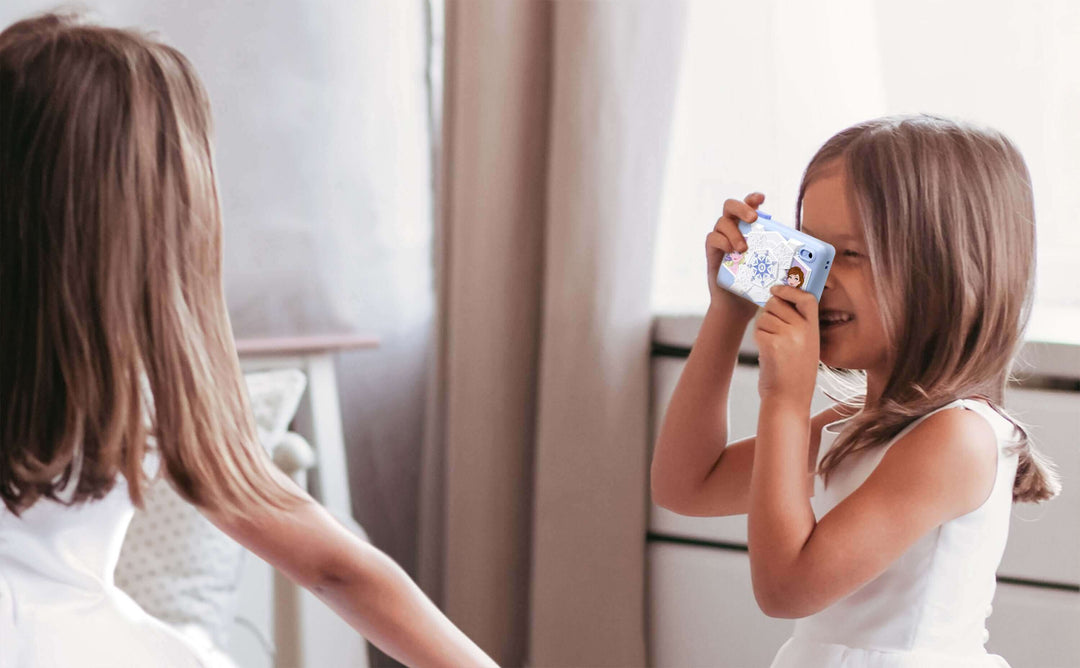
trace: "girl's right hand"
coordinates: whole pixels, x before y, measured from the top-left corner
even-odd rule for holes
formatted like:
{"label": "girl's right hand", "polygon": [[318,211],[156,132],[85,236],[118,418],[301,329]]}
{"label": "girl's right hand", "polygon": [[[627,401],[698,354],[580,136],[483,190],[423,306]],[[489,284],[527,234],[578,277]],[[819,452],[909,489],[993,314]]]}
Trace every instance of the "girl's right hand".
{"label": "girl's right hand", "polygon": [[709,285],[711,301],[710,308],[719,308],[747,323],[753,318],[758,308],[756,304],[747,299],[738,296],[718,285],[717,278],[720,266],[725,256],[732,252],[745,252],[748,248],[744,237],[738,226],[739,220],[752,224],[757,218],[756,210],[764,202],[765,196],[760,193],[751,193],[742,201],[731,199],[724,201],[723,216],[718,219],[712,232],[707,235],[706,246]]}

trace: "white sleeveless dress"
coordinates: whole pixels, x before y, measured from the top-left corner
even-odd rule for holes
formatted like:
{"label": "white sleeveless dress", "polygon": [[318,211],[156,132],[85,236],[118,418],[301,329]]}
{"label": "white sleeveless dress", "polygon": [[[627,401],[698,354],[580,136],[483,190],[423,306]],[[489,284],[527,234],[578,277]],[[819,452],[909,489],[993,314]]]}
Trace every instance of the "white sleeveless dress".
{"label": "white sleeveless dress", "polygon": [[[102,499],[71,507],[49,500],[40,500],[16,518],[0,503],[0,668],[121,668],[125,667],[204,668],[210,664],[183,636],[146,612],[114,585],[113,575],[127,528],[135,511],[122,475],[113,489]],[[153,451],[147,457],[149,467],[157,469]]]}
{"label": "white sleeveless dress", "polygon": [[[820,612],[796,621],[793,636],[780,648],[771,668],[1008,668],[1009,664],[1000,656],[990,654],[983,648],[989,637],[985,626],[996,587],[996,571],[1005,550],[1018,456],[1006,452],[1014,433],[1012,425],[985,402],[966,399],[953,402],[937,410],[961,406],[985,417],[998,435],[998,462],[995,483],[987,500],[978,509],[941,525],[918,541],[882,574]],[[832,473],[827,490],[816,475],[811,508],[819,520],[867,479],[884,455],[887,449],[933,411],[912,423],[885,446],[847,459]],[[838,435],[844,420],[823,427],[818,462],[827,453]]]}

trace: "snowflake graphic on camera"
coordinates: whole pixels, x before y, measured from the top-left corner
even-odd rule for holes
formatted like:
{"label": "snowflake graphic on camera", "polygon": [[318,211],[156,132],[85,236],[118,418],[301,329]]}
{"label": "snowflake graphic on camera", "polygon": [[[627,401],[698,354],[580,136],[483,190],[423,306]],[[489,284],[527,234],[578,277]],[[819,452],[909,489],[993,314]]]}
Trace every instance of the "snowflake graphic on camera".
{"label": "snowflake graphic on camera", "polygon": [[784,283],[794,261],[796,251],[803,245],[800,241],[786,238],[778,232],[770,231],[756,221],[745,236],[748,250],[732,267],[730,261],[728,268],[734,275],[732,289],[762,305],[772,296],[769,290],[773,285]]}
{"label": "snowflake graphic on camera", "polygon": [[751,254],[748,263],[748,268],[751,272],[751,282],[757,286],[767,287],[776,281],[778,264],[771,254],[768,250],[761,250]]}

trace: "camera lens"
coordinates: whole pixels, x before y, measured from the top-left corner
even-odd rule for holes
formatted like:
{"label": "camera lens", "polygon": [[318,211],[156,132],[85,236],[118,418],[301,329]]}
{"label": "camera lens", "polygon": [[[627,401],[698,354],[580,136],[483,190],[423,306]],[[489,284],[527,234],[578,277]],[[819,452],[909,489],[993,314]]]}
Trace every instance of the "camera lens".
{"label": "camera lens", "polygon": [[813,259],[813,255],[812,251],[807,251],[807,255],[808,259]]}

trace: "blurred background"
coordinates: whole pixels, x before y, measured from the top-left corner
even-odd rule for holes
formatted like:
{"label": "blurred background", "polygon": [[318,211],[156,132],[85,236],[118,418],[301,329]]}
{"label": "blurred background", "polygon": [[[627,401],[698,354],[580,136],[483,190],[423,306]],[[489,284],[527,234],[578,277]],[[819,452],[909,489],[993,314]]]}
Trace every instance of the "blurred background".
{"label": "blurred background", "polygon": [[1080,61],[1080,14],[1075,3],[1058,0],[969,2],[824,0],[802,3],[776,2],[691,2],[667,167],[652,297],[657,309],[701,311],[708,295],[692,287],[700,280],[699,267],[685,261],[700,247],[700,221],[710,219],[728,197],[742,197],[754,190],[766,193],[765,209],[783,221],[794,222],[795,199],[803,170],[816,149],[836,131],[865,119],[896,113],[934,113],[999,128],[1017,144],[1028,163],[1035,195],[1039,242],[1038,305],[1080,309],[1080,293],[1070,287],[1070,267],[1080,247],[1080,228],[1072,222],[1080,211],[1080,193],[1073,185],[1080,176],[1080,78],[1073,64]]}
{"label": "blurred background", "polygon": [[[660,555],[657,544],[677,539],[738,546],[740,539],[706,527],[664,525],[647,498],[647,467],[652,435],[674,367],[654,351],[688,349],[707,300],[702,243],[727,198],[766,192],[765,210],[790,223],[802,168],[824,139],[854,122],[890,113],[929,111],[994,126],[1017,142],[1031,170],[1037,206],[1039,268],[1032,354],[1065,361],[1058,369],[1035,365],[1033,377],[1053,377],[1054,401],[1063,401],[1046,438],[1067,443],[1063,472],[1071,475],[1080,424],[1080,301],[1074,260],[1080,253],[1080,8],[1070,0],[905,1],[413,0],[94,0],[78,5],[101,23],[152,30],[191,58],[210,93],[216,121],[217,163],[225,221],[226,295],[238,339],[352,334],[378,337],[378,349],[338,352],[334,358],[352,517],[502,666],[760,665],[760,658],[725,658],[725,643],[756,644],[770,658],[789,629],[736,632],[682,624],[677,600],[689,590],[657,574],[661,568],[698,569]],[[1069,568],[1012,575],[1055,593],[1026,607],[1080,625],[1080,537],[1064,509],[1054,558]],[[0,25],[58,5],[40,0],[3,0]],[[1061,632],[1052,664],[1013,659],[1014,665],[1077,665],[1080,649]],[[700,573],[726,595],[724,570],[706,559]],[[233,651],[239,665],[272,665],[273,653],[261,658]],[[687,607],[699,618],[726,619],[726,611]],[[372,665],[396,665],[374,650]],[[1072,496],[1053,502],[1071,512]]]}

